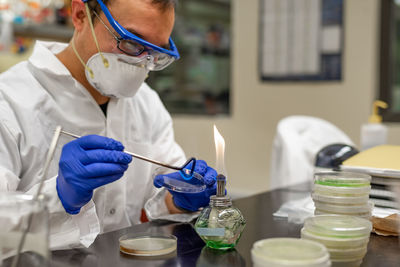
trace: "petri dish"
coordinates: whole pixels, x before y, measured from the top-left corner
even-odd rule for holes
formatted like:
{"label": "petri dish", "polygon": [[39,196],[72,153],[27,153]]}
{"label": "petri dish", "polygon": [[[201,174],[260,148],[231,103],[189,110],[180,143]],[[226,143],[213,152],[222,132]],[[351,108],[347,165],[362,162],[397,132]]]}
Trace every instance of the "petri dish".
{"label": "petri dish", "polygon": [[369,195],[363,195],[345,196],[331,195],[327,195],[316,192],[315,192],[311,194],[312,199],[315,201],[334,204],[341,204],[354,205],[363,204],[367,203],[369,199]]}
{"label": "petri dish", "polygon": [[157,256],[169,254],[175,251],[177,247],[177,239],[174,235],[170,235],[155,233],[131,233],[121,236],[119,239],[119,245],[121,253],[137,256]]}
{"label": "petri dish", "polygon": [[369,220],[371,219],[372,214],[371,212],[361,213],[345,213],[333,212],[316,209],[314,211],[314,215],[340,215],[351,216],[355,216]]}
{"label": "petri dish", "polygon": [[268,239],[260,240],[254,243],[251,253],[254,266],[305,266],[309,267],[311,266],[315,267],[320,266],[330,266],[329,254],[325,246],[319,243],[312,241],[303,239],[291,238],[270,238]]}
{"label": "petri dish", "polygon": [[316,184],[329,186],[340,187],[364,187],[370,185],[371,177],[370,175],[357,173],[347,172],[337,172],[334,171],[330,172],[320,172],[314,174],[314,183]]}
{"label": "petri dish", "polygon": [[340,248],[328,248],[328,250],[330,254],[331,259],[338,260],[350,260],[363,258],[366,255],[367,251],[367,245],[355,248],[344,248],[346,249]]}
{"label": "petri dish", "polygon": [[305,220],[304,227],[306,231],[315,235],[325,237],[349,238],[362,237],[369,236],[372,229],[372,223],[365,219],[358,217],[354,216],[338,215],[319,215],[314,217],[310,217]]}
{"label": "petri dish", "polygon": [[314,200],[314,204],[316,209],[325,211],[333,213],[338,212],[336,213],[348,214],[352,214],[357,213],[357,214],[370,212],[371,206],[368,202],[363,204],[357,205],[336,204],[327,203]]}
{"label": "petri dish", "polygon": [[329,249],[333,249],[338,248],[342,249],[353,248],[362,247],[367,245],[369,241],[369,235],[364,236],[360,237],[348,238],[343,238],[331,237],[323,236],[315,234],[308,232],[305,228],[301,228],[301,238],[302,238],[314,241],[321,243],[327,247]]}
{"label": "petri dish", "polygon": [[313,191],[319,193],[319,194],[337,196],[347,196],[351,197],[352,196],[369,195],[371,188],[371,186],[354,187],[344,187],[330,186],[317,184],[313,184]]}
{"label": "petri dish", "polygon": [[362,263],[363,259],[362,258],[360,259],[344,260],[332,260],[333,263],[334,261],[334,266],[337,267],[343,267],[356,266],[360,266]]}
{"label": "petri dish", "polygon": [[[202,192],[206,189],[206,185],[203,176],[196,172],[194,172],[192,178],[188,179],[184,177],[178,172],[166,173],[166,168],[157,168],[153,176],[153,180],[156,176],[160,176],[161,180],[160,181],[163,185],[165,187],[170,190],[177,192],[186,193],[197,193]],[[190,171],[186,169],[182,171],[184,171],[189,175]]]}

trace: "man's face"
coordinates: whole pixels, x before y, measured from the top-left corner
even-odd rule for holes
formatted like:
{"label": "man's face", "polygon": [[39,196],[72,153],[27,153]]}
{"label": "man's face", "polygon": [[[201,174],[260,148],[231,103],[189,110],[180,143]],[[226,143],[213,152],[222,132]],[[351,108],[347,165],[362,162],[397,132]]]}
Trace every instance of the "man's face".
{"label": "man's face", "polygon": [[[174,8],[161,9],[160,6],[153,4],[151,0],[111,0],[108,6],[110,12],[116,21],[127,30],[139,37],[149,42],[161,47],[168,46],[169,40],[174,24]],[[94,26],[95,32],[100,48],[101,52],[122,53],[117,47],[117,43],[115,39],[100,21],[95,16],[94,21]],[[85,45],[87,49],[86,60],[94,54],[98,52],[93,39],[91,32],[85,31],[86,38]],[[103,12],[99,13],[101,18],[109,28],[116,36],[120,37],[111,26],[108,21]],[[90,31],[89,27],[85,28]]]}

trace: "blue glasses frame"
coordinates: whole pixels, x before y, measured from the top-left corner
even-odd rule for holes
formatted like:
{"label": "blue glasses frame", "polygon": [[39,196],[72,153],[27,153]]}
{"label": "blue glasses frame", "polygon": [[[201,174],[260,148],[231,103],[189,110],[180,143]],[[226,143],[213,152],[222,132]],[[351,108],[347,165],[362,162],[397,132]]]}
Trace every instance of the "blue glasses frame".
{"label": "blue glasses frame", "polygon": [[[170,50],[158,46],[144,40],[133,34],[120,25],[112,16],[106,5],[104,4],[102,0],[96,0],[107,19],[110,24],[116,32],[120,35],[122,39],[132,40],[159,52],[167,54],[175,58],[176,60],[180,58],[179,52],[178,51],[171,37],[169,38],[169,42]],[[83,3],[86,3],[90,0],[82,0]]]}

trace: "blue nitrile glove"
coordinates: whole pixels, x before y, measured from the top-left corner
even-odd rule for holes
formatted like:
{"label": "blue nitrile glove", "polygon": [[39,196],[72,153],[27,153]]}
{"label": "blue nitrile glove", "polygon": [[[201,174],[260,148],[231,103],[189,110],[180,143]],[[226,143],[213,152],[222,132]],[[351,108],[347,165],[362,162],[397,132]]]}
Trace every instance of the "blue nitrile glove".
{"label": "blue nitrile glove", "polygon": [[89,202],[93,194],[93,190],[99,187],[112,182],[122,177],[132,159],[131,156],[123,152],[124,146],[119,142],[109,138],[96,135],[88,135],[69,142],[63,147],[59,163],[59,170],[57,180],[57,192],[62,204],[67,212],[71,214],[75,214],[79,213],[82,206]]}
{"label": "blue nitrile glove", "polygon": [[[217,172],[213,168],[209,167],[205,161],[201,160],[196,160],[195,171],[204,177],[204,180],[206,184],[206,188],[204,191],[197,193],[187,193],[177,192],[170,190],[168,191],[172,194],[174,203],[176,207],[189,211],[196,211],[200,208],[209,205],[209,197],[216,194],[216,180]],[[162,175],[157,175],[154,180],[154,184],[158,189],[164,185]],[[174,172],[166,175],[170,177],[170,178],[179,180],[183,179],[179,172]],[[188,168],[190,168],[192,164],[188,164]]]}

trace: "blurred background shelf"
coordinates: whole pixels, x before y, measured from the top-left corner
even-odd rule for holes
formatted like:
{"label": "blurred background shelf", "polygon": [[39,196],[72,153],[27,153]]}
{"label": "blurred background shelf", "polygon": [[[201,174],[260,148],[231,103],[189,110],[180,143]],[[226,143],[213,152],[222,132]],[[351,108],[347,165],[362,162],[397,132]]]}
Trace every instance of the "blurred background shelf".
{"label": "blurred background shelf", "polygon": [[22,25],[14,24],[14,34],[17,36],[28,37],[36,39],[48,39],[67,42],[70,40],[73,34],[74,30],[72,27],[67,26],[63,25],[51,24],[38,25],[30,24],[26,24]]}

